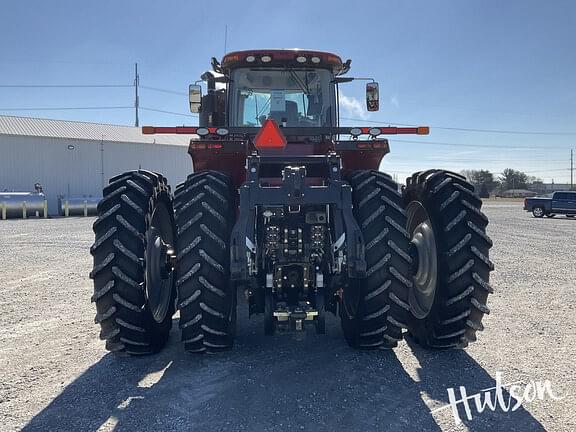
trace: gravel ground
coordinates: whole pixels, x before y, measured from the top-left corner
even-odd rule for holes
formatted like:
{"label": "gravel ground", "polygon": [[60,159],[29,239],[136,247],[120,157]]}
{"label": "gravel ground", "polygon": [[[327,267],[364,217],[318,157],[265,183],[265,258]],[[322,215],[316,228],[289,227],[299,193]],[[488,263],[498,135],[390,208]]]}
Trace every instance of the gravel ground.
{"label": "gravel ground", "polygon": [[[232,351],[216,355],[194,356],[183,352],[175,325],[167,348],[159,355],[142,358],[121,358],[107,354],[98,338],[98,327],[93,323],[92,284],[87,276],[92,265],[88,249],[92,242],[91,219],[0,221],[0,430],[203,430],[300,430],[331,431],[414,430],[576,431],[575,401],[576,307],[576,221],[561,217],[537,220],[521,210],[520,203],[489,203],[484,207],[491,220],[489,232],[495,243],[491,257],[497,266],[491,281],[496,291],[488,300],[492,313],[484,319],[486,329],[466,351],[426,352],[408,341],[392,351],[358,352],[347,348],[336,318],[327,320],[328,335],[305,334],[264,337],[261,318],[247,319],[246,305],[241,305],[238,342]],[[465,386],[468,395],[495,386],[496,372],[502,372],[504,383],[550,380],[554,394],[565,397],[561,400],[537,399],[512,412],[473,412],[470,421],[461,410],[462,424],[456,425],[450,409],[430,412],[448,404],[447,388]]]}

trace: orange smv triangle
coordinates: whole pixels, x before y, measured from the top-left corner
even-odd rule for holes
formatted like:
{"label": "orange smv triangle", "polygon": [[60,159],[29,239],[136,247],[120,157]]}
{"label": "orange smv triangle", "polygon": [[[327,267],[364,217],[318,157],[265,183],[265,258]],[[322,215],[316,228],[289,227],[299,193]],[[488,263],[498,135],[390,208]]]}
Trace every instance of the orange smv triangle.
{"label": "orange smv triangle", "polygon": [[267,119],[262,127],[256,136],[254,142],[256,148],[261,149],[280,149],[285,147],[287,143],[286,138],[275,121],[271,119]]}

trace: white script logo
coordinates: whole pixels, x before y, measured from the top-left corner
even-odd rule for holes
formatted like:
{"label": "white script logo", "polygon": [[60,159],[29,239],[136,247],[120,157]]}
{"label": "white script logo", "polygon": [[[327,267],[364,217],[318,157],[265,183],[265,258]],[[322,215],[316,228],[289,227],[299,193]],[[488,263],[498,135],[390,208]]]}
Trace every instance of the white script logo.
{"label": "white script logo", "polygon": [[[472,408],[479,414],[488,409],[492,411],[496,411],[498,407],[504,412],[515,411],[525,402],[530,403],[537,399],[544,400],[547,396],[554,400],[560,400],[564,398],[555,395],[552,390],[550,380],[525,382],[517,381],[513,383],[503,384],[502,372],[496,372],[495,387],[486,388],[475,394],[468,395],[465,386],[458,387],[459,395],[458,399],[456,389],[452,388],[447,389],[449,400],[449,404],[439,408],[432,410],[432,414],[450,407],[456,424],[462,423],[458,410],[460,406],[463,407],[467,419],[472,421],[473,417]],[[503,394],[505,388],[508,388],[508,395]]]}

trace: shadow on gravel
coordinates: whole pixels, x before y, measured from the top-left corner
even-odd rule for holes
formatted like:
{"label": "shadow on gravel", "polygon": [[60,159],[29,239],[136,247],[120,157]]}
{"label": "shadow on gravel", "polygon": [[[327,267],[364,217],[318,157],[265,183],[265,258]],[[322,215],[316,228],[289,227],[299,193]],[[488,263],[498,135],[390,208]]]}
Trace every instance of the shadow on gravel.
{"label": "shadow on gravel", "polygon": [[[496,387],[496,380],[489,374],[464,350],[444,351],[428,351],[421,348],[407,335],[406,340],[413,353],[417,358],[421,367],[417,370],[420,380],[417,384],[420,390],[436,401],[443,401],[443,405],[449,405],[447,388],[455,389],[457,399],[462,398],[459,387],[464,386],[468,397],[484,390]],[[471,414],[471,419],[469,419],[462,404],[459,405],[459,416],[462,422],[471,431],[501,430],[506,431],[545,431],[544,427],[522,406],[515,410],[506,412],[500,407],[494,412],[487,408],[484,412],[478,413],[473,400],[470,400]],[[503,384],[510,383],[515,380],[511,377],[503,376]],[[508,392],[503,390],[504,402],[508,404],[510,397]],[[451,408],[446,408],[444,415],[452,417]],[[494,401],[494,390],[490,399]]]}
{"label": "shadow on gravel", "polygon": [[[185,354],[177,340],[179,332],[173,331],[167,347],[160,355],[142,358],[119,358],[108,354],[74,381],[25,427],[25,431],[65,430],[76,431],[115,430],[185,430],[282,431],[286,430],[345,431],[441,431],[421,396],[423,391],[438,400],[446,400],[446,387],[464,385],[471,390],[494,386],[494,380],[466,352],[428,353],[412,348],[422,367],[419,371],[422,380],[416,383],[406,372],[393,351],[359,352],[347,348],[335,319],[327,320],[329,335],[319,336],[312,333],[263,337],[261,320],[243,320],[235,349],[216,355],[196,356]],[[499,415],[495,424],[490,421],[492,430],[543,430],[537,421],[525,410]],[[478,430],[475,425],[486,426],[483,415],[466,424],[472,430]],[[455,426],[450,418],[444,427],[450,430]]]}

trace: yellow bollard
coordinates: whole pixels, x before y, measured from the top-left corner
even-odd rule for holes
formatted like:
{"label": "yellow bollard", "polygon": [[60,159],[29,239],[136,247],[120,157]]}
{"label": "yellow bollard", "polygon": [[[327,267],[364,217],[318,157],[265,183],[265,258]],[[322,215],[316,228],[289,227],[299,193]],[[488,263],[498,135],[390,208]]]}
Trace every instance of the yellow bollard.
{"label": "yellow bollard", "polygon": [[22,204],[22,211],[23,219],[26,219],[27,217],[27,212],[26,201],[23,201]]}
{"label": "yellow bollard", "polygon": [[69,216],[69,207],[68,200],[66,200],[65,203],[65,210],[64,214],[66,218],[67,217]]}
{"label": "yellow bollard", "polygon": [[87,204],[87,200],[84,200],[84,217],[87,217],[88,213]]}
{"label": "yellow bollard", "polygon": [[47,218],[48,216],[48,204],[46,199],[45,199],[43,204],[43,208],[44,218]]}

